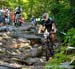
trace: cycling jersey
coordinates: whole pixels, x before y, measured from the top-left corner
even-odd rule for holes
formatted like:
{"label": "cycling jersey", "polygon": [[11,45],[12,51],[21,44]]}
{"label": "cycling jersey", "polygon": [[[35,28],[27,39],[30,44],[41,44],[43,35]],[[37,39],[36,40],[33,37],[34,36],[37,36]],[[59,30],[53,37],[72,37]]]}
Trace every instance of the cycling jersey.
{"label": "cycling jersey", "polygon": [[52,29],[52,23],[53,23],[55,22],[51,19],[49,17],[47,21],[46,22],[43,18],[41,21],[41,25],[45,26],[45,30],[46,29],[50,32]]}

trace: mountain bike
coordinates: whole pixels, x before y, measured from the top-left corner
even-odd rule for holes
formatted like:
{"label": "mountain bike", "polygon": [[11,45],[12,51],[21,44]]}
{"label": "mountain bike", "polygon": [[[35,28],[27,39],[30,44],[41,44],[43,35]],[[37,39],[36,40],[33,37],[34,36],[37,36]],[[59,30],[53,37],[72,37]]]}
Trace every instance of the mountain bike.
{"label": "mountain bike", "polygon": [[53,45],[52,45],[50,41],[50,37],[51,33],[50,34],[47,30],[44,34],[45,42],[45,51],[46,57],[46,61],[48,61],[50,57],[53,57],[54,53]]}

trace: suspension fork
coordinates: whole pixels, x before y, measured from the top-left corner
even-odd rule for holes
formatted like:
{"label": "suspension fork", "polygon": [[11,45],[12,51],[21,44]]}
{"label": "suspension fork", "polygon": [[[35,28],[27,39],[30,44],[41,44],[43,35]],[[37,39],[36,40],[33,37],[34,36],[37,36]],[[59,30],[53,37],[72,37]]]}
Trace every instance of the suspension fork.
{"label": "suspension fork", "polygon": [[52,45],[50,35],[46,38],[48,38],[48,46],[47,44],[48,48],[49,52],[50,52],[50,56],[53,56],[54,55],[54,51],[53,44]]}
{"label": "suspension fork", "polygon": [[48,61],[50,56],[49,45],[48,38],[46,38],[46,44],[45,42],[46,49],[45,47],[46,51],[46,61]]}
{"label": "suspension fork", "polygon": [[51,50],[55,50],[53,48],[54,43],[52,41],[51,36],[51,32],[48,37],[50,45]]}

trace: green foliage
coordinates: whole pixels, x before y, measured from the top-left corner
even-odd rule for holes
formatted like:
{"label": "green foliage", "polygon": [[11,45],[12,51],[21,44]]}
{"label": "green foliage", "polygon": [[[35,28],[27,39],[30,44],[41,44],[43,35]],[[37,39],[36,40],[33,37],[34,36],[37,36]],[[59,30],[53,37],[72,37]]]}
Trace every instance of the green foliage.
{"label": "green foliage", "polygon": [[71,7],[75,7],[75,0],[68,0],[70,4]]}
{"label": "green foliage", "polygon": [[69,29],[66,36],[65,37],[65,42],[66,42],[71,46],[75,46],[75,28],[70,28],[72,29]]}
{"label": "green foliage", "polygon": [[53,15],[54,13],[54,15],[57,14],[59,11],[59,5],[55,3],[53,4],[51,4],[51,8],[50,9]]}
{"label": "green foliage", "polygon": [[49,69],[46,67],[51,66],[53,67],[50,69],[64,69],[64,66],[63,68],[59,68],[59,65],[63,62],[64,62],[68,59],[66,55],[59,53],[57,54],[56,54],[54,58],[48,61],[49,62],[45,65],[45,69]]}
{"label": "green foliage", "polygon": [[[58,67],[62,64],[61,63],[68,61],[66,62],[70,62],[72,60],[69,58],[73,56],[68,56],[64,54],[64,53],[66,49],[66,47],[65,46],[61,46],[61,50],[60,53],[56,53],[54,56],[54,58],[50,59],[46,65],[45,65],[44,69],[66,69],[63,67]],[[52,68],[49,67],[52,66]]]}

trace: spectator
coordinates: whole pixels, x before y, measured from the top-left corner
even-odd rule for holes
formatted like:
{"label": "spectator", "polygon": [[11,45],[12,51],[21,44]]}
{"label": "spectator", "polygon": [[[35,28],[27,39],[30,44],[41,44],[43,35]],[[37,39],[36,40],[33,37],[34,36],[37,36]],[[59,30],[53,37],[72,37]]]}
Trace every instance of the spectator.
{"label": "spectator", "polygon": [[22,26],[24,22],[24,21],[21,15],[20,14],[18,20],[19,26]]}
{"label": "spectator", "polygon": [[31,22],[31,23],[34,28],[35,24],[35,20],[33,16],[32,15]]}
{"label": "spectator", "polygon": [[10,21],[12,24],[13,26],[15,21],[15,16],[13,11],[11,12],[10,13]]}
{"label": "spectator", "polygon": [[17,23],[19,21],[17,20],[20,14],[21,14],[22,9],[19,5],[17,8],[16,6],[15,13],[15,22]]}

